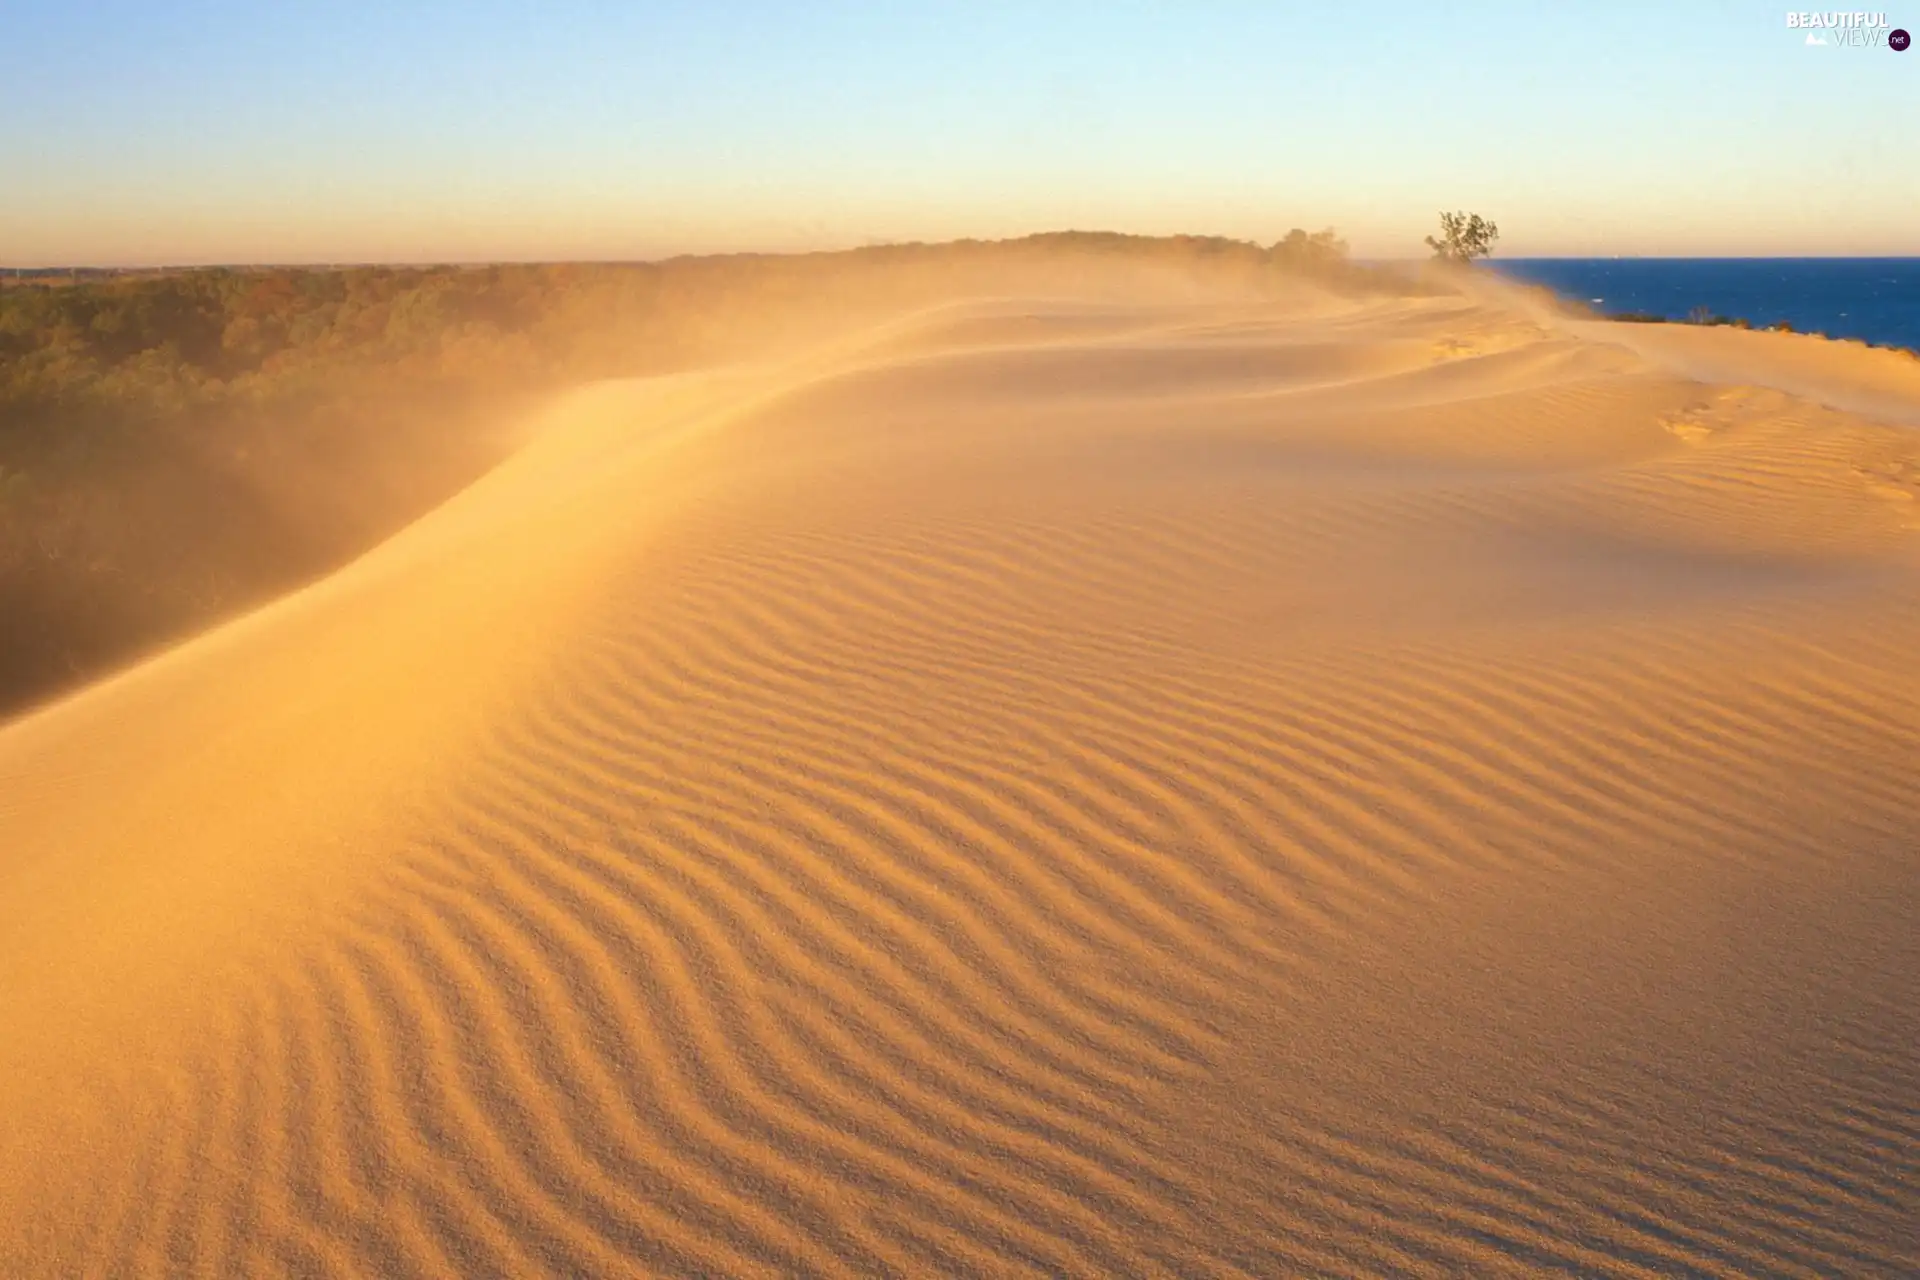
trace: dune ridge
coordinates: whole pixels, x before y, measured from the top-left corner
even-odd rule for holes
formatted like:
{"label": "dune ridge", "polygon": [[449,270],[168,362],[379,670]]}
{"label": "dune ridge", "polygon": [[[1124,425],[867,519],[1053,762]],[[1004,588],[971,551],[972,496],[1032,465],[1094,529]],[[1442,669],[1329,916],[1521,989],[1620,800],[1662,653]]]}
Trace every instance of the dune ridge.
{"label": "dune ridge", "polygon": [[1920,819],[1920,435],[1753,380],[1701,384],[1678,356],[1488,296],[1353,300],[1304,291],[1285,298],[989,298],[914,313],[801,360],[586,389],[557,407],[529,447],[473,488],[333,578],[0,731],[0,1085],[16,1117],[0,1135],[0,1271],[33,1275],[1117,1274],[1904,1275],[1919,1267]]}

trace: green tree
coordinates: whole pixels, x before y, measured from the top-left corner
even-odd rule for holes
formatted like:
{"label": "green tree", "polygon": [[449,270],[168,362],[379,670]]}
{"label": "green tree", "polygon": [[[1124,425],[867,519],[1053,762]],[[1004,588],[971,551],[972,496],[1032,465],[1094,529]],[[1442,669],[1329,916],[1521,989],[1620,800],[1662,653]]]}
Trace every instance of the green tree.
{"label": "green tree", "polygon": [[1464,264],[1490,255],[1493,243],[1500,237],[1497,224],[1478,215],[1461,212],[1448,213],[1443,211],[1439,215],[1441,223],[1441,237],[1427,236],[1425,242],[1439,259]]}

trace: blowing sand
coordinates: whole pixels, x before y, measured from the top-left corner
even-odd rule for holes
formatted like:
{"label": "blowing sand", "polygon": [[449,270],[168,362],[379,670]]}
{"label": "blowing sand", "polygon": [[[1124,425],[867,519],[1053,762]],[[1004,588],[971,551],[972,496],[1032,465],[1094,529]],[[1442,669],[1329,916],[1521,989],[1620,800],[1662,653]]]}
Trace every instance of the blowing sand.
{"label": "blowing sand", "polygon": [[1920,1260],[1920,453],[1901,357],[1763,335],[1558,324],[1496,299],[1301,297],[1286,301],[975,300],[910,316],[798,363],[586,389],[555,409],[524,453],[360,562],[300,593],[0,731],[0,1270],[14,1276],[827,1274],[1334,1275],[1914,1275]]}

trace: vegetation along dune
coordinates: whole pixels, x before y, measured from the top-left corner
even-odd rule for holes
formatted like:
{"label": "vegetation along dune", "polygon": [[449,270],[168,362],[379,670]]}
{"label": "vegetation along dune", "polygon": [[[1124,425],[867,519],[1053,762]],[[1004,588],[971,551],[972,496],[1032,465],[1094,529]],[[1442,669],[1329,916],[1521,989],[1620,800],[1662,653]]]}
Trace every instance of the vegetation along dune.
{"label": "vegetation along dune", "polygon": [[[646,268],[426,273],[439,315],[417,341],[376,277],[322,273],[60,285],[16,328],[10,387],[40,424],[168,388],[142,422],[206,446],[154,491],[252,495],[210,500],[178,563],[227,566],[223,601],[193,603],[131,513],[112,554],[36,560],[91,466],[147,476],[121,425],[9,464],[46,478],[11,526],[19,596],[42,622],[0,729],[0,1275],[1901,1275],[1920,1273],[1920,389],[1909,356],[1800,337],[1568,319],[1466,272],[1394,284],[1304,236],[1280,254],[1222,243],[1072,239]],[[99,299],[214,289],[202,346],[112,348]],[[172,605],[88,622],[59,603],[155,574]],[[236,404],[304,416],[279,462]]]}

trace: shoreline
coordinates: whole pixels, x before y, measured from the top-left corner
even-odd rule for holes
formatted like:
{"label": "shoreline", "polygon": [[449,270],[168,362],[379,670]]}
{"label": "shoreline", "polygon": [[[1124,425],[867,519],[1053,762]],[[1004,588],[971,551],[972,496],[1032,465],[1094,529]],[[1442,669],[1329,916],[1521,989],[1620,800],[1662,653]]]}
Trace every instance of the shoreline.
{"label": "shoreline", "polygon": [[1518,285],[1546,290],[1566,309],[1584,318],[1648,324],[1676,324],[1809,334],[1881,349],[1920,352],[1920,314],[1910,305],[1912,279],[1920,279],[1920,258],[1877,256],[1858,257],[1510,258],[1488,266]]}

